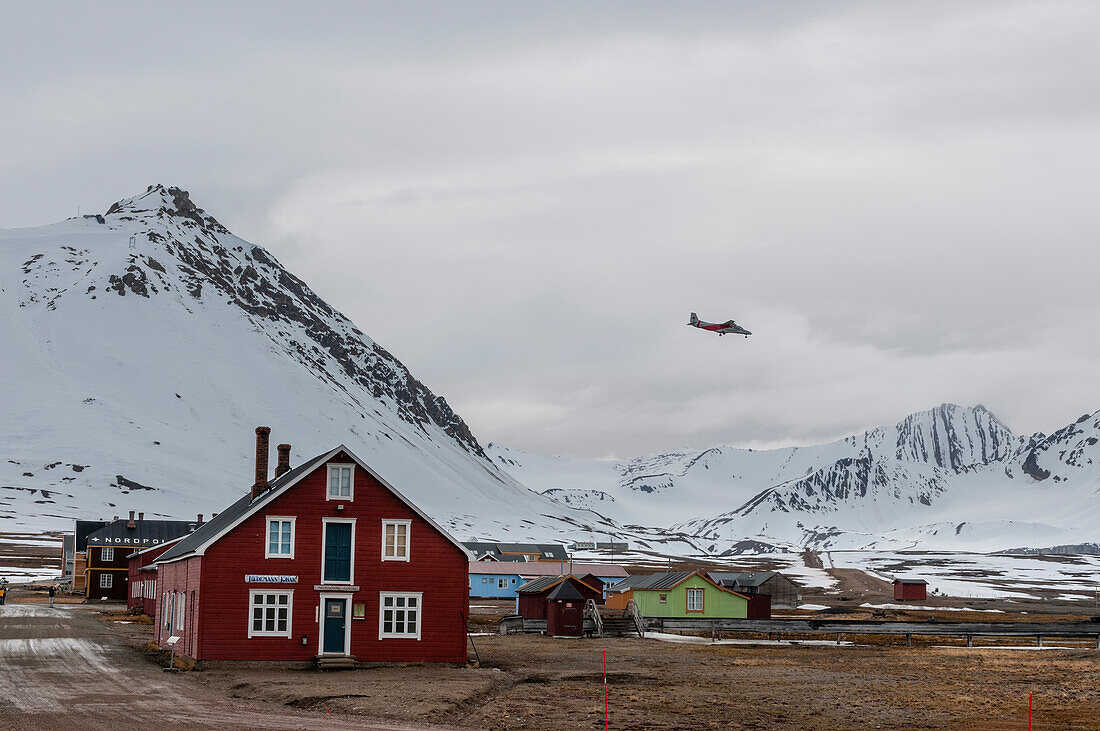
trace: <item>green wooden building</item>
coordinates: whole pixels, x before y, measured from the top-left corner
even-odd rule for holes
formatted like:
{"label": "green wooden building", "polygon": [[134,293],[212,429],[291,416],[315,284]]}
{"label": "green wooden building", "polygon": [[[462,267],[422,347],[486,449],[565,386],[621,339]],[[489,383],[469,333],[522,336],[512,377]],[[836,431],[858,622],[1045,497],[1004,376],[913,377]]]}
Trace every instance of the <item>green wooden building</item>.
{"label": "green wooden building", "polygon": [[609,609],[624,609],[630,600],[634,601],[639,615],[644,617],[713,618],[748,618],[748,597],[721,586],[700,572],[669,572],[646,576],[630,577],[612,588],[606,604]]}

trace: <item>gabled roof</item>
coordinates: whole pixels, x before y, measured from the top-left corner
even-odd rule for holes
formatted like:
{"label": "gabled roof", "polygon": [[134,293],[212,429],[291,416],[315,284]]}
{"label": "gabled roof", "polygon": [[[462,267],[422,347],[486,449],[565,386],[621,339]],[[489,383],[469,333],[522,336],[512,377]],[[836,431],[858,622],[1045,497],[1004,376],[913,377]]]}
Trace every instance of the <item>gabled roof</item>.
{"label": "gabled roof", "polygon": [[597,587],[593,586],[581,578],[574,575],[567,576],[547,576],[532,580],[515,589],[517,593],[541,593],[569,579],[582,584],[594,592],[600,591]]}
{"label": "gabled roof", "polygon": [[585,598],[570,581],[562,581],[546,598],[553,600],[582,600]]}
{"label": "gabled roof", "polygon": [[759,572],[743,572],[739,573],[727,572],[708,572],[708,576],[715,582],[724,586],[739,586],[750,587],[759,586],[765,583],[777,574],[776,572],[764,571]]}
{"label": "gabled roof", "polygon": [[[141,548],[127,555],[127,558],[133,558],[139,555],[160,549],[163,549],[167,546],[169,546],[185,538],[187,536],[181,536],[179,537],[155,546],[150,546],[146,548]],[[143,571],[146,567],[142,567]]]}
{"label": "gabled roof", "polygon": [[130,522],[129,518],[120,518],[88,534],[87,539],[87,546],[120,547],[147,547],[158,546],[170,540],[178,538],[196,530],[199,524],[195,521],[147,520],[133,520],[134,528],[129,527]]}
{"label": "gabled roof", "polygon": [[554,560],[569,561],[569,554],[565,547],[559,544],[513,543],[502,543],[478,541],[470,541],[463,544],[479,558],[490,556],[498,560],[509,562],[525,562],[531,554],[538,554],[540,560]]}
{"label": "gabled roof", "polygon": [[568,572],[571,567],[574,574],[591,574],[608,578],[627,577],[627,572],[622,566],[607,564],[549,561],[535,562],[471,562],[469,569],[470,575],[499,575],[528,577],[551,576],[560,576]]}
{"label": "gabled roof", "polygon": [[608,592],[613,593],[620,593],[631,590],[638,584],[650,579],[650,576],[642,575],[631,575],[617,582],[608,588]]}
{"label": "gabled roof", "polygon": [[286,492],[321,465],[342,451],[353,461],[466,555],[468,559],[472,557],[469,550],[460,542],[428,516],[392,485],[342,444],[329,451],[316,456],[271,481],[268,489],[253,500],[250,493],[246,492],[235,502],[160,556],[154,563],[166,563],[196,555],[203,555],[206,549],[246,519]]}
{"label": "gabled roof", "polygon": [[[698,576],[718,589],[740,596],[745,596],[717,583],[703,572],[695,571],[691,572],[669,572],[654,574],[647,577],[640,577],[640,581],[634,582],[622,589],[624,581],[612,587],[615,592],[638,590],[646,591],[651,590],[663,591],[674,588],[685,581],[694,576]],[[628,581],[635,578],[631,576]]]}

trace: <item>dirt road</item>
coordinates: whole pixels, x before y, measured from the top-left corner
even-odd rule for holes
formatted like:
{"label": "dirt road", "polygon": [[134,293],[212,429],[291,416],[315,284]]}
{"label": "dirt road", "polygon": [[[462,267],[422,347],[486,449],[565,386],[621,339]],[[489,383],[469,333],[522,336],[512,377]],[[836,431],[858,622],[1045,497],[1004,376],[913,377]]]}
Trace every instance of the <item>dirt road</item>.
{"label": "dirt road", "polygon": [[147,727],[151,724],[196,728],[316,729],[320,725],[333,729],[392,729],[405,731],[432,727],[373,723],[350,717],[260,706],[205,690],[169,673],[165,673],[109,635],[115,630],[96,619],[94,609],[78,606],[48,607],[30,604],[8,604],[0,607],[0,729],[110,729]]}

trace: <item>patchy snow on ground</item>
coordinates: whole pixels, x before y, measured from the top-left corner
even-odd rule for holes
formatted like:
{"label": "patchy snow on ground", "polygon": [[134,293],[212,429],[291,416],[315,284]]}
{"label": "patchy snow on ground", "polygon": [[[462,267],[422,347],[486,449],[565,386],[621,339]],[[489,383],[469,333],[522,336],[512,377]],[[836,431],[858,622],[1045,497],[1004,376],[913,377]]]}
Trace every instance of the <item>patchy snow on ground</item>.
{"label": "patchy snow on ground", "polygon": [[712,640],[708,638],[691,635],[680,635],[647,631],[644,636],[648,639],[656,639],[661,641],[688,644],[713,645],[778,646],[800,645],[817,646],[853,646],[854,643],[847,641],[836,642],[832,640],[766,640],[744,639],[732,639]]}
{"label": "patchy snow on ground", "polygon": [[890,582],[896,577],[920,578],[926,580],[930,594],[968,598],[1037,598],[1042,595],[1036,590],[1057,590],[1065,600],[1093,600],[1100,585],[1100,556],[1080,555],[1048,556],[937,552],[912,552],[832,551],[828,556],[830,564],[838,568],[858,569]]}
{"label": "patchy snow on ground", "polygon": [[862,608],[928,611],[978,612],[991,613],[1004,613],[1003,610],[995,609],[975,609],[967,607],[937,607],[888,603],[878,604],[864,603],[859,606]]}
{"label": "patchy snow on ground", "polygon": [[825,605],[808,603],[806,604],[801,604],[796,608],[800,610],[819,611],[831,608]]}
{"label": "patchy snow on ground", "polygon": [[0,578],[5,578],[13,585],[17,584],[52,581],[57,581],[60,577],[60,570],[42,567],[36,568],[17,567],[0,565]]}
{"label": "patchy snow on ground", "polygon": [[791,579],[801,586],[812,588],[819,588],[829,591],[837,588],[838,582],[823,569],[816,568],[807,566],[802,554],[788,553],[778,553],[776,554],[760,554],[760,556],[772,559],[781,566],[776,569],[782,574]]}

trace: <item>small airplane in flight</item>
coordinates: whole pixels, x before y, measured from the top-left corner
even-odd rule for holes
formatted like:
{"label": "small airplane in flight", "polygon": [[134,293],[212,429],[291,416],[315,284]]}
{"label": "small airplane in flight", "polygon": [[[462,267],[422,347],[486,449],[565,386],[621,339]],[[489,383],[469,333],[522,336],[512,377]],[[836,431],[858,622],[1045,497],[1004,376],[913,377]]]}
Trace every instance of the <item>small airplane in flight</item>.
{"label": "small airplane in flight", "polygon": [[733,320],[729,320],[723,323],[711,323],[699,320],[696,314],[692,311],[688,325],[711,332],[716,332],[719,336],[727,334],[743,334],[746,338],[753,333],[737,325]]}

